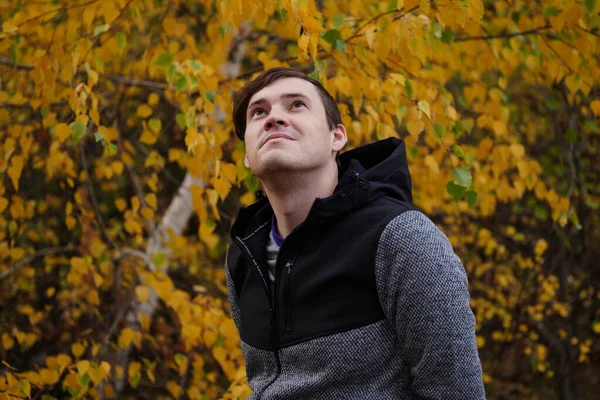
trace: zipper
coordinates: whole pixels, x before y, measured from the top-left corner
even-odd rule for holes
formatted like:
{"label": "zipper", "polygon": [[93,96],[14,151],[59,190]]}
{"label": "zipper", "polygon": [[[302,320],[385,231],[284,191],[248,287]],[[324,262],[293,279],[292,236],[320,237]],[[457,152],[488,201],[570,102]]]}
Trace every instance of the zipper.
{"label": "zipper", "polygon": [[[260,399],[265,390],[275,382],[281,373],[281,364],[279,356],[279,352],[278,343],[279,343],[277,331],[278,327],[278,322],[276,318],[276,296],[272,296],[270,292],[269,287],[261,270],[259,265],[253,257],[247,246],[239,236],[234,236],[234,240],[239,247],[243,249],[248,258],[251,260],[259,274],[269,301],[270,311],[269,309],[270,317],[271,340],[275,355],[277,371],[273,378],[263,389],[260,393],[257,393],[257,397]],[[277,279],[275,283],[275,289],[277,284]]]}
{"label": "zipper", "polygon": [[[280,249],[276,262],[276,276],[274,284],[274,295],[271,295],[267,282],[257,262],[252,256],[251,252],[243,241],[239,236],[234,236],[234,240],[243,250],[254,265],[260,276],[265,290],[270,303],[270,318],[271,338],[276,360],[277,372],[273,378],[256,397],[260,399],[263,393],[277,380],[281,373],[281,363],[279,355],[279,322],[277,316],[277,304],[278,284],[281,279],[277,279],[278,271],[277,265],[279,260],[279,256],[284,245],[285,245],[285,240]],[[289,318],[291,313],[291,308],[288,308],[289,301],[289,287],[287,284],[285,288],[286,310],[286,330],[288,325],[291,327],[291,318]],[[286,264],[287,275],[286,276],[286,283],[289,283],[289,276],[291,271],[291,267],[297,256],[293,256]],[[317,199],[315,199],[309,210],[306,219],[291,232],[288,237],[304,225],[304,223],[312,211],[315,205]]]}
{"label": "zipper", "polygon": [[285,290],[286,310],[285,329],[288,334],[292,331],[291,316],[292,307],[291,304],[290,288],[290,284],[291,268],[294,262],[295,262],[296,256],[295,256],[286,263],[286,269]]}

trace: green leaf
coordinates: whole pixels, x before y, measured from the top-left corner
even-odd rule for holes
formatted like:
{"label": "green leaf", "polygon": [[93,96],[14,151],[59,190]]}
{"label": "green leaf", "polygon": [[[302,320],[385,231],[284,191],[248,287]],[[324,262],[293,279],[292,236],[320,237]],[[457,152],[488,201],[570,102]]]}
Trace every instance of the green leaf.
{"label": "green leaf", "polygon": [[338,39],[337,41],[336,39],[335,49],[339,51],[343,54],[345,54],[345,41]]}
{"label": "green leaf", "polygon": [[186,127],[189,128],[195,126],[196,120],[196,115],[195,108],[193,107],[189,107],[187,112],[186,113],[185,122],[186,120]]}
{"label": "green leaf", "polygon": [[558,15],[558,10],[556,7],[547,5],[544,8],[543,13],[544,17],[548,18],[554,16]]}
{"label": "green leaf", "polygon": [[404,116],[405,116],[407,112],[407,108],[405,104],[399,104],[397,107],[396,118],[397,116],[398,121],[401,121]]}
{"label": "green leaf", "polygon": [[472,177],[471,172],[469,168],[465,166],[459,166],[452,171],[451,175],[454,179],[455,184],[466,188],[470,186],[472,182]]}
{"label": "green leaf", "polygon": [[105,24],[96,27],[93,34],[95,36],[97,36],[109,30],[110,28],[110,24]]}
{"label": "green leaf", "polygon": [[118,32],[116,36],[117,40],[118,47],[118,51],[119,55],[121,55],[123,51],[126,44],[126,39],[125,35],[121,32]]}
{"label": "green leaf", "polygon": [[411,84],[409,80],[407,78],[405,81],[405,92],[407,96],[407,97],[412,98],[413,94],[413,89]]}
{"label": "green leaf", "polygon": [[455,201],[459,201],[462,198],[466,191],[466,188],[462,186],[456,185],[456,184],[452,182],[448,182],[446,186],[447,191]]}
{"label": "green leaf", "polygon": [[165,69],[171,66],[173,62],[173,60],[170,54],[166,51],[164,51],[156,57],[153,63],[153,65],[161,69]]}
{"label": "green leaf", "polygon": [[453,145],[452,148],[453,153],[457,156],[462,159],[464,159],[465,155],[462,149],[459,145]]}
{"label": "green leaf", "polygon": [[89,377],[88,373],[86,373],[82,376],[77,375],[76,380],[79,385],[83,388],[86,387],[90,380],[90,375]]}
{"label": "green leaf", "polygon": [[333,28],[337,29],[341,28],[344,24],[345,20],[345,16],[342,14],[338,14],[331,18],[331,24],[333,27]]}
{"label": "green leaf", "polygon": [[167,82],[170,84],[172,84],[175,78],[176,74],[176,67],[173,63],[167,67],[166,76]]}
{"label": "green leaf", "polygon": [[187,359],[188,358],[184,355],[180,353],[176,353],[174,357],[176,363],[178,367],[179,366],[184,363]]}
{"label": "green leaf", "polygon": [[69,125],[71,132],[72,137],[76,140],[80,139],[81,137],[84,133],[86,129],[86,125],[81,122],[77,121],[75,122],[74,122]]}
{"label": "green leaf", "polygon": [[575,130],[571,128],[569,128],[565,133],[565,138],[568,143],[575,143],[577,140],[577,134]]}
{"label": "green leaf", "polygon": [[396,10],[397,6],[397,0],[388,0],[388,5],[387,3],[386,11],[389,12]]}
{"label": "green leaf", "polygon": [[180,76],[176,79],[176,87],[177,91],[183,91],[186,89],[187,83],[186,77],[182,75],[178,75]]}
{"label": "green leaf", "polygon": [[222,38],[228,33],[232,30],[232,26],[229,24],[224,24],[226,25],[221,25],[219,28],[219,32]]}
{"label": "green leaf", "polygon": [[178,126],[181,130],[184,130],[186,127],[186,119],[184,115],[185,114],[179,113],[176,116],[176,122]]}
{"label": "green leaf", "polygon": [[434,123],[436,124],[433,124],[434,131],[434,135],[437,139],[441,140],[444,138],[446,131],[446,130],[445,126],[439,123]]}
{"label": "green leaf", "polygon": [[595,9],[597,4],[597,1],[595,0],[583,0],[584,6],[588,12],[588,13],[592,13]]}
{"label": "green leaf", "polygon": [[549,97],[546,101],[546,106],[552,111],[556,111],[559,109],[560,105],[560,101],[555,97]]}
{"label": "green leaf", "polygon": [[214,104],[215,96],[215,92],[213,91],[208,91],[204,93],[205,98],[209,101]]}
{"label": "green leaf", "polygon": [[190,68],[196,73],[198,73],[202,71],[203,67],[202,63],[196,60],[188,60],[187,63]]}
{"label": "green leaf", "polygon": [[449,44],[454,40],[454,35],[453,31],[449,28],[446,28],[443,32],[441,37],[441,41],[444,43]]}
{"label": "green leaf", "polygon": [[156,252],[158,253],[153,254],[151,258],[152,262],[157,268],[161,268],[166,262],[168,257],[167,253],[161,252]]}
{"label": "green leaf", "polygon": [[428,102],[423,100],[419,100],[417,105],[420,110],[430,119],[430,106]]}
{"label": "green leaf", "polygon": [[136,388],[138,385],[141,379],[141,375],[138,370],[136,372],[130,380],[130,383],[133,388]]}
{"label": "green leaf", "polygon": [[104,138],[103,134],[99,132],[95,132],[94,135],[95,140],[96,142],[100,142],[104,140]]}
{"label": "green leaf", "polygon": [[333,30],[328,30],[328,31],[321,34],[321,35],[325,41],[329,43],[333,46],[336,46],[336,41],[341,39],[341,35],[340,31],[336,29],[331,29]]}
{"label": "green leaf", "polygon": [[159,119],[155,118],[151,118],[148,122],[148,124],[150,128],[153,132],[157,134],[160,133],[160,132],[162,128],[162,121]]}
{"label": "green leaf", "polygon": [[466,194],[466,199],[469,206],[473,208],[477,203],[477,199],[478,197],[477,192],[473,191],[469,190],[471,191],[466,191],[465,196]]}

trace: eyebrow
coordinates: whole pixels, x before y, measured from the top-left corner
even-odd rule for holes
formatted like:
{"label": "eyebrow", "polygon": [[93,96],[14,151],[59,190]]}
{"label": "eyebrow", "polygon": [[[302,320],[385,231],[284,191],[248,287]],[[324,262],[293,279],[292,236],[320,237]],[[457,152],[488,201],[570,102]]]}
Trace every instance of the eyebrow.
{"label": "eyebrow", "polygon": [[[310,99],[305,95],[301,93],[289,93],[285,94],[281,94],[280,99],[299,98],[301,98],[305,100],[310,103]],[[249,110],[252,106],[263,104],[267,102],[268,101],[264,98],[259,98],[248,105],[247,109]]]}

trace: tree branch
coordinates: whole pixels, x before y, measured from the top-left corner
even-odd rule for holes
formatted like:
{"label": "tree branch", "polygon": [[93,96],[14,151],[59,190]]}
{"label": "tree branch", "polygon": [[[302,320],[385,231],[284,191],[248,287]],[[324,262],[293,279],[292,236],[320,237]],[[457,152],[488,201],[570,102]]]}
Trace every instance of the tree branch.
{"label": "tree branch", "polygon": [[496,34],[497,35],[472,36],[455,38],[452,42],[463,42],[479,40],[489,40],[505,38],[509,38],[537,34],[541,31],[551,28],[551,25],[548,24],[529,30],[517,32]]}
{"label": "tree branch", "polygon": [[102,231],[103,235],[109,244],[115,249],[119,248],[118,247],[111,237],[107,230],[102,217],[100,214],[100,209],[95,193],[94,187],[92,182],[86,155],[85,154],[85,140],[89,134],[93,126],[93,123],[90,119],[87,129],[85,133],[79,142],[80,152],[80,157],[83,168],[86,174],[86,181],[88,188],[89,193],[89,197],[92,203],[96,217],[99,226]]}
{"label": "tree branch", "polygon": [[63,253],[74,252],[78,252],[78,249],[71,247],[51,247],[40,250],[29,256],[21,260],[15,264],[7,270],[0,273],[0,281],[8,277],[12,274],[25,266],[30,263],[37,258],[43,256],[51,254]]}

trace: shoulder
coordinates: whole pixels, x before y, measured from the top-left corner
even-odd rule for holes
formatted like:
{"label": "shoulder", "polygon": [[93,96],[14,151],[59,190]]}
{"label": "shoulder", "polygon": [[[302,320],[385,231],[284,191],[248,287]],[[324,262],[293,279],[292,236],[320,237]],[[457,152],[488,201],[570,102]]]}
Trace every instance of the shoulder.
{"label": "shoulder", "polygon": [[388,273],[399,274],[405,277],[413,277],[418,280],[427,279],[461,279],[466,278],[462,264],[454,252],[451,244],[445,234],[422,212],[415,209],[410,209],[397,215],[390,220],[382,231],[378,241],[375,263],[376,272],[387,275]]}

